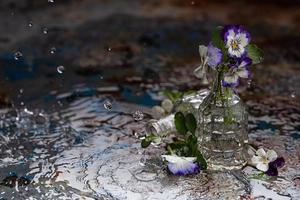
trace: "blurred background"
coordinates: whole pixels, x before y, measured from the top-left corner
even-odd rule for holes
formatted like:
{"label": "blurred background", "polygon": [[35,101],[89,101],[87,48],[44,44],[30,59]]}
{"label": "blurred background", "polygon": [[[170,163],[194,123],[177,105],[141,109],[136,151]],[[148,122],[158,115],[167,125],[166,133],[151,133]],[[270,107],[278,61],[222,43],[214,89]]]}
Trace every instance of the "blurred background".
{"label": "blurred background", "polygon": [[243,24],[252,35],[252,41],[265,51],[265,60],[261,65],[251,67],[254,74],[253,81],[238,90],[247,90],[242,94],[247,98],[267,98],[299,104],[300,76],[300,33],[300,1],[294,0],[241,0],[231,1],[187,0],[149,0],[145,1],[131,0],[1,0],[0,8],[0,106],[7,106],[23,104],[46,105],[55,95],[72,91],[75,96],[106,91],[113,94],[124,101],[146,105],[153,105],[157,103],[149,95],[149,90],[161,90],[167,88],[182,90],[191,89],[198,89],[204,86],[193,76],[192,71],[199,63],[198,44],[208,44],[210,38],[210,33],[215,26],[230,24]]}

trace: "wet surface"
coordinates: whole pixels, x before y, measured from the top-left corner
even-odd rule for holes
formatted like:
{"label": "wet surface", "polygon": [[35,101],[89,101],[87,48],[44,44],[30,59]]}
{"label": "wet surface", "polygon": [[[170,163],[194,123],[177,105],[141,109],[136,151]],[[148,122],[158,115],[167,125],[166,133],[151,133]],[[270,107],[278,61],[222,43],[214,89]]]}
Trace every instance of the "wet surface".
{"label": "wet surface", "polygon": [[[12,0],[0,3],[1,27],[7,27],[2,29],[0,40],[0,105],[0,199],[218,199],[300,199],[300,145],[300,79],[299,22],[298,4],[288,0],[283,10],[281,4],[272,4],[268,1],[257,3],[247,6],[247,12],[240,11],[248,2],[222,4],[203,1],[184,2],[178,1],[150,1],[144,4],[137,1],[95,1],[91,0],[56,3],[21,2]],[[201,173],[194,177],[176,177],[168,175],[157,154],[164,152],[163,147],[152,147],[146,150],[141,149],[139,137],[144,134],[144,125],[150,119],[149,108],[160,103],[162,97],[158,94],[165,89],[194,90],[205,87],[191,73],[199,63],[197,44],[209,42],[209,34],[214,27],[227,23],[243,23],[253,34],[253,40],[264,49],[266,58],[263,64],[253,67],[254,80],[238,90],[246,104],[250,114],[249,125],[250,144],[273,149],[285,157],[287,163],[276,180],[265,181],[249,180],[237,172],[225,174],[210,174]],[[257,10],[268,9],[272,11],[253,18],[253,13]],[[243,170],[247,174],[257,173],[253,168],[249,167]]]}

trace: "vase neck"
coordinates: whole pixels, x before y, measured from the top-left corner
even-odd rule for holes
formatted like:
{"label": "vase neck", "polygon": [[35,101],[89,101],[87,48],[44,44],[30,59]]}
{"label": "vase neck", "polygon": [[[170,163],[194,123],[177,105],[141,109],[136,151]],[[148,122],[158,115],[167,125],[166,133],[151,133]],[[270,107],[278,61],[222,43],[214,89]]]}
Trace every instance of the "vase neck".
{"label": "vase neck", "polygon": [[211,92],[212,90],[213,95],[217,101],[223,101],[221,102],[228,101],[229,101],[234,98],[235,94],[234,90],[230,87],[224,87],[222,83],[224,77],[223,72],[217,72],[215,76],[215,77],[212,89]]}

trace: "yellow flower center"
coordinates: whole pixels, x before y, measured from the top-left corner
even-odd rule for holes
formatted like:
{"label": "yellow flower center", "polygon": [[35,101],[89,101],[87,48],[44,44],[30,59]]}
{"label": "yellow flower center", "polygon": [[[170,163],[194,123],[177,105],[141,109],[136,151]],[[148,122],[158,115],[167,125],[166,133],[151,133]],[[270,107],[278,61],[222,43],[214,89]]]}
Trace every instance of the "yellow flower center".
{"label": "yellow flower center", "polygon": [[231,46],[233,50],[237,50],[239,48],[238,43],[239,45],[238,41],[234,40],[231,41]]}

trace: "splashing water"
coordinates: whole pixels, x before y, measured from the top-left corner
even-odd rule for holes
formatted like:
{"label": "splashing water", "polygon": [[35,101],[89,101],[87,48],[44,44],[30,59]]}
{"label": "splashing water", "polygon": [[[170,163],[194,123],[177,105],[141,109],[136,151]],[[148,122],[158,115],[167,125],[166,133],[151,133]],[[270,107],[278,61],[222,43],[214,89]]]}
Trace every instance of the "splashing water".
{"label": "splashing water", "polygon": [[18,51],[14,53],[14,59],[17,60],[21,59],[23,55],[22,52]]}

